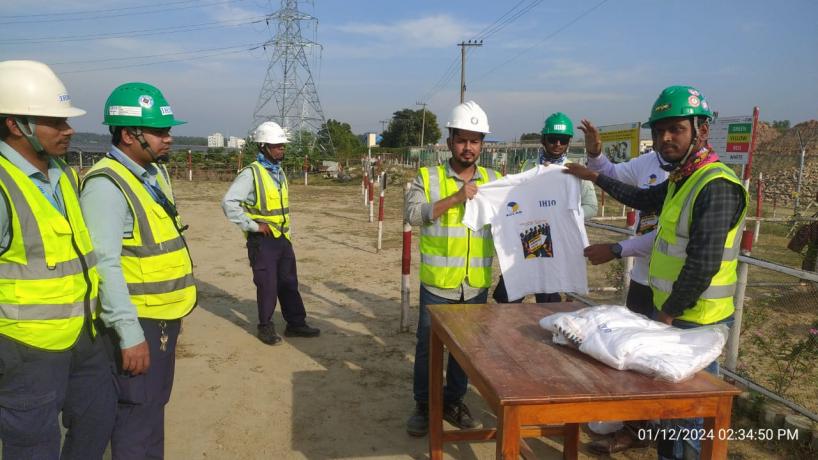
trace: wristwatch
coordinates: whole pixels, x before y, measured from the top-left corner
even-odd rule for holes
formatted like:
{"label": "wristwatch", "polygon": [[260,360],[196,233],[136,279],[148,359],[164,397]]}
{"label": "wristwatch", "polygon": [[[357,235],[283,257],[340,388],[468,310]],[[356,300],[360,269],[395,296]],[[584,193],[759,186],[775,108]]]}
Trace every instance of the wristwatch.
{"label": "wristwatch", "polygon": [[622,246],[618,243],[614,243],[609,246],[609,247],[611,251],[616,257],[621,259],[622,255],[622,250],[623,250]]}

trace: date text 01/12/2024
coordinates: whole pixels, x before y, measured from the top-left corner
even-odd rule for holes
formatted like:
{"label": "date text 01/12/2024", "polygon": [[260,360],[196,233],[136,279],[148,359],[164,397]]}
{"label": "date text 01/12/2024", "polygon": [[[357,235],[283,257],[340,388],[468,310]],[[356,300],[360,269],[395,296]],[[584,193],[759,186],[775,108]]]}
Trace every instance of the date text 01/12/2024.
{"label": "date text 01/12/2024", "polygon": [[782,440],[797,441],[799,433],[797,429],[774,428],[730,428],[715,430],[671,427],[663,428],[647,428],[639,429],[637,433],[638,439],[651,441],[662,440],[711,440],[716,439],[730,441],[753,440],[763,441]]}

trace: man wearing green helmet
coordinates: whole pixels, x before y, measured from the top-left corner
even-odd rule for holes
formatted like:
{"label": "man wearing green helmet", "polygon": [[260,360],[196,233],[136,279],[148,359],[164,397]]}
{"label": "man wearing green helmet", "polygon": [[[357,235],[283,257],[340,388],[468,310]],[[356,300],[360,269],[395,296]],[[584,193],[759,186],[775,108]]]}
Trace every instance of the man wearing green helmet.
{"label": "man wearing green helmet", "polygon": [[81,202],[92,240],[99,255],[101,318],[106,327],[103,334],[114,355],[119,393],[119,405],[111,443],[113,457],[120,459],[164,458],[164,408],[170,397],[175,366],[175,350],[182,319],[195,307],[197,298],[191,258],[182,233],[185,229],[177,212],[169,175],[161,161],[165,161],[172,145],[171,128],[185,122],[175,119],[172,109],[159,89],[149,84],[135,82],[121,85],[112,91],[104,106],[104,121],[112,135],[112,146],[107,155],[93,166],[82,181]]}
{"label": "man wearing green helmet", "polygon": [[[648,189],[640,189],[623,183],[579,165],[568,165],[566,173],[594,182],[617,200],[642,211],[659,211],[659,220],[649,266],[649,280],[655,308],[654,319],[681,328],[691,328],[719,323],[731,325],[734,311],[733,298],[737,279],[736,272],[742,226],[748,204],[748,194],[733,171],[719,161],[719,157],[708,144],[709,124],[713,114],[704,96],[695,88],[688,86],[671,86],[662,91],[652,108],[649,120],[644,126],[651,129],[655,149],[664,161],[661,167],[670,172],[668,180]],[[660,458],[687,458],[698,456],[700,444],[697,440],[659,440],[657,447]],[[701,429],[701,419],[663,423],[694,425]],[[718,374],[718,364],[714,362],[705,370]],[[601,145],[591,139],[588,145]]]}
{"label": "man wearing green helmet", "polygon": [[[567,115],[561,112],[556,112],[546,118],[541,134],[541,141],[542,147],[536,160],[526,160],[521,169],[523,172],[539,165],[547,165],[551,164],[564,165],[571,162],[567,157],[569,143],[574,134],[572,121]],[[582,181],[580,204],[586,221],[596,216],[598,209],[598,204],[593,184],[587,181]],[[524,299],[509,299],[502,274],[492,296],[499,303],[519,303]],[[534,300],[539,303],[562,302],[560,293],[537,293]]]}

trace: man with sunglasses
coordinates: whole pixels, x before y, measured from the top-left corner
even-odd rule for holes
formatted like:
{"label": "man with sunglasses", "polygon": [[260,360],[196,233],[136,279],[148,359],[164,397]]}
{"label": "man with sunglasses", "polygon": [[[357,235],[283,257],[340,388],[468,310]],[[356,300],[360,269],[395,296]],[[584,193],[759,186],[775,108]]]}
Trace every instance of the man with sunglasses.
{"label": "man with sunglasses", "polygon": [[82,180],[81,204],[99,259],[101,311],[105,339],[113,352],[120,396],[115,426],[111,441],[113,457],[117,459],[164,458],[164,408],[170,398],[175,367],[175,352],[182,319],[196,306],[197,296],[190,255],[182,233],[185,229],[177,212],[169,176],[165,166],[172,143],[171,128],[185,122],[175,119],[172,109],[159,89],[149,84],[136,82],[120,85],[109,95],[104,108],[104,121],[112,135],[112,147],[105,157],[96,163]]}
{"label": "man with sunglasses", "polygon": [[[564,165],[571,162],[566,158],[570,141],[573,136],[573,123],[567,115],[561,112],[556,112],[547,117],[541,133],[541,143],[543,147],[536,160],[527,160],[520,169],[524,171],[534,168],[539,164],[547,166],[551,164]],[[582,181],[581,192],[581,207],[586,221],[596,216],[598,209],[598,204],[593,184],[587,181]],[[520,303],[524,299],[508,299],[504,281],[501,275],[492,297],[499,303]],[[561,294],[556,293],[535,293],[535,299],[537,303],[562,302]]]}

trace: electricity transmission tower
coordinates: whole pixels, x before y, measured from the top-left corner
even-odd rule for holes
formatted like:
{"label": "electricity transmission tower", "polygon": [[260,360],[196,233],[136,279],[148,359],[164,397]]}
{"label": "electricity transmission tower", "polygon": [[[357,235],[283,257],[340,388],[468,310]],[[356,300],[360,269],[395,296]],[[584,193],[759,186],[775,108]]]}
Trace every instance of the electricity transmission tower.
{"label": "electricity transmission tower", "polygon": [[[267,16],[268,26],[275,20],[275,32],[273,37],[264,44],[264,50],[272,48],[272,52],[253,116],[254,127],[265,121],[271,120],[290,130],[294,142],[311,150],[314,146],[319,131],[326,122],[315,83],[311,66],[319,67],[321,46],[316,42],[305,37],[305,33],[316,34],[317,18],[300,11],[298,3],[314,5],[312,0],[281,0],[279,10]],[[335,155],[332,139],[328,138],[329,154]]]}

